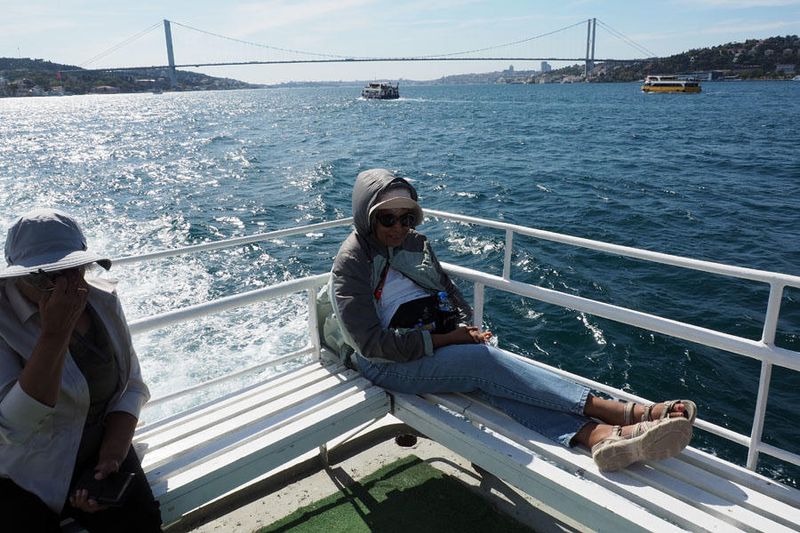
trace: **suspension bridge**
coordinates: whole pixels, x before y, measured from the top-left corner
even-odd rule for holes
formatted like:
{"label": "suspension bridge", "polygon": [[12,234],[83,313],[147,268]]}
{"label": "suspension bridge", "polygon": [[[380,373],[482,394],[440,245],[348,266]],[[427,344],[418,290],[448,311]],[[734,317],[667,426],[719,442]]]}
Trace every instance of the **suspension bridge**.
{"label": "suspension bridge", "polygon": [[[363,56],[351,56],[303,51],[248,41],[223,35],[165,19],[163,21],[167,63],[142,66],[118,66],[64,70],[63,73],[86,72],[117,72],[155,70],[165,70],[172,85],[176,82],[176,69],[235,66],[345,63],[410,62],[459,62],[482,61],[542,61],[584,63],[584,76],[588,77],[596,63],[623,62],[655,57],[656,54],[596,18],[591,18],[551,31],[510,42],[469,50],[428,55],[383,57]],[[204,35],[271,51],[296,55],[301,57],[259,60],[197,61],[178,63],[175,58],[172,30],[172,25]],[[550,36],[576,28],[586,24],[585,53],[578,57],[573,53],[568,57],[555,54],[510,54],[502,52],[521,45],[526,45]],[[635,50],[640,57],[632,58],[596,58],[595,53],[598,23],[613,37],[622,41]],[[95,62],[132,43],[161,26],[159,22],[134,35],[89,59],[84,65]]]}

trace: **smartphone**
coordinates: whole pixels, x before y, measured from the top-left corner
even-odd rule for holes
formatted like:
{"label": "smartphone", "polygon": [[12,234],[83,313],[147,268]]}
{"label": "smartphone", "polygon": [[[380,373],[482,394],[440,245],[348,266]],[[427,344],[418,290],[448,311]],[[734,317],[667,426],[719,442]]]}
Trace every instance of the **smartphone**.
{"label": "smartphone", "polygon": [[111,473],[105,478],[101,480],[94,479],[95,472],[92,470],[88,470],[80,478],[75,487],[77,489],[85,489],[88,491],[89,499],[93,499],[99,504],[111,506],[117,506],[122,505],[135,474],[128,472],[115,472]]}

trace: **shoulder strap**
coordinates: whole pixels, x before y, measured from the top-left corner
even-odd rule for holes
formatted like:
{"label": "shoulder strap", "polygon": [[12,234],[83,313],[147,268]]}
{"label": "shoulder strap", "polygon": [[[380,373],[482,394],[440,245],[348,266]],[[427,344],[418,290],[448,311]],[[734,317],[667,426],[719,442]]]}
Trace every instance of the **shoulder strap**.
{"label": "shoulder strap", "polygon": [[385,282],[390,266],[389,262],[387,262],[383,270],[378,284],[374,292],[374,296],[376,300],[380,300]]}

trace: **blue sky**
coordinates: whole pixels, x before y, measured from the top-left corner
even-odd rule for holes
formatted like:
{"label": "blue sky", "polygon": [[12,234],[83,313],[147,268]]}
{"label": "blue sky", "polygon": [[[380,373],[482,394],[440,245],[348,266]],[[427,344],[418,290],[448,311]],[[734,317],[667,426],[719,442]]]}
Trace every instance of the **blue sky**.
{"label": "blue sky", "polygon": [[[519,44],[481,52],[482,56],[583,57],[586,45],[586,18],[598,18],[595,57],[625,58],[644,57],[641,48],[661,56],[700,47],[777,35],[800,34],[800,0],[667,0],[653,1],[574,0],[550,1],[494,0],[305,0],[231,1],[190,0],[118,2],[114,0],[0,1],[0,57],[30,57],[89,67],[160,65],[166,63],[163,18],[180,23],[172,26],[176,63],[295,59],[316,57],[284,51],[275,48],[351,57],[368,56],[392,57],[448,54],[526,40]],[[294,80],[433,79],[448,74],[506,69],[508,62],[432,62],[428,63],[373,63],[318,65],[219,67],[196,69],[210,75],[232,77],[256,83],[271,83]],[[515,69],[539,68],[539,62],[514,62]],[[565,28],[550,36],[526,39]],[[636,43],[640,48],[629,45],[619,34]],[[240,41],[265,45],[257,47]],[[198,30],[230,38],[217,37]]]}

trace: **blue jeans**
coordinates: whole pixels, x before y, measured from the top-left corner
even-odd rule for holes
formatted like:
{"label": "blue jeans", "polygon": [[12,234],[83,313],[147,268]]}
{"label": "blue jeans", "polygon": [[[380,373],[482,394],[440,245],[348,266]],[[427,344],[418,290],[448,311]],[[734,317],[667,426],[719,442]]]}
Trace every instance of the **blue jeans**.
{"label": "blue jeans", "polygon": [[434,354],[411,362],[395,363],[374,362],[360,355],[356,357],[357,366],[362,375],[377,385],[397,392],[415,394],[457,392],[475,392],[488,403],[504,412],[520,423],[569,448],[572,437],[591,419],[582,414],[590,389],[537,366],[516,359],[491,346],[480,344],[447,345],[435,350]]}

